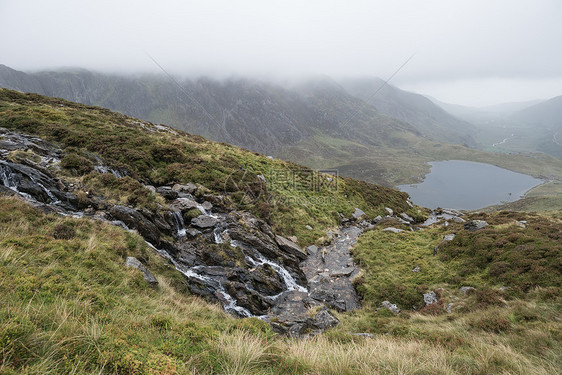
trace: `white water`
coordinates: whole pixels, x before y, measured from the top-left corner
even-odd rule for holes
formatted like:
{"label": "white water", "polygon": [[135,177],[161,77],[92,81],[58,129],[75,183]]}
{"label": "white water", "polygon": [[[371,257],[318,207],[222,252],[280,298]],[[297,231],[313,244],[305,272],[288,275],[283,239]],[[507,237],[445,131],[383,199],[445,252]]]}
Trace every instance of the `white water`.
{"label": "white water", "polygon": [[185,224],[183,218],[183,217],[180,211],[173,211],[174,221],[176,225],[176,230],[178,237],[185,237],[186,235],[186,231]]}
{"label": "white water", "polygon": [[[245,308],[237,305],[235,300],[231,295],[227,293],[223,286],[219,283],[207,276],[196,273],[197,267],[188,268],[174,260],[167,251],[157,248],[149,242],[145,241],[150,247],[167,259],[170,260],[176,269],[178,271],[187,277],[194,278],[202,282],[206,285],[212,284],[217,286],[215,293],[218,293],[226,303],[223,302],[223,308],[227,311],[234,311],[243,316],[248,317],[252,316],[251,312]],[[221,299],[217,295],[217,298]]]}
{"label": "white water", "polygon": [[274,262],[267,259],[257,251],[255,253],[257,260],[252,258],[244,252],[245,245],[235,240],[230,243],[232,247],[236,247],[241,249],[245,256],[247,261],[254,266],[258,266],[266,264],[272,267],[275,271],[283,280],[288,290],[294,290],[308,293],[307,289],[299,285],[290,273],[282,266]]}

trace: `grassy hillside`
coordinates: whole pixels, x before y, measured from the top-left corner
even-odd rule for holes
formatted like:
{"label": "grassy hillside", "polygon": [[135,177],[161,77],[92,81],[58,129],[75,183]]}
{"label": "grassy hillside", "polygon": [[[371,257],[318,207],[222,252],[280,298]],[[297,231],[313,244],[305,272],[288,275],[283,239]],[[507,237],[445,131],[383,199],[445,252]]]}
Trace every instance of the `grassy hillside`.
{"label": "grassy hillside", "polygon": [[[560,294],[557,287],[532,289],[518,300],[492,291],[457,298],[462,309],[449,314],[439,314],[405,312],[393,317],[387,310],[374,310],[375,300],[365,293],[365,308],[339,317],[343,323],[322,336],[307,340],[285,339],[274,335],[267,324],[255,318],[234,319],[215,306],[187,294],[184,281],[163,258],[155,255],[139,236],[103,222],[46,215],[16,198],[2,197],[0,203],[0,291],[4,297],[0,309],[0,374],[7,374],[276,374],[371,374],[375,373],[480,374],[498,373],[521,374],[556,374],[562,365],[562,334]],[[408,274],[410,270],[400,270],[399,261],[411,258],[428,257],[425,237],[434,242],[442,229],[428,232],[408,233],[390,239],[374,230],[362,240],[357,249],[360,259],[374,249],[372,240],[384,244],[377,251],[387,252],[391,242],[406,241],[408,245],[398,250],[388,270]],[[155,289],[149,288],[138,271],[124,266],[125,256],[135,256],[142,260],[158,278],[159,286]],[[453,292],[439,276],[438,267],[433,277],[422,280],[428,287],[443,286],[445,299]],[[366,283],[373,283],[371,276],[377,272],[377,266],[365,263]],[[372,338],[353,336],[347,332],[371,332]],[[428,266],[440,261],[446,267],[445,259],[427,260]]]}
{"label": "grassy hillside", "polygon": [[[234,319],[219,307],[190,294],[186,280],[168,260],[155,253],[139,235],[100,220],[56,216],[34,208],[17,197],[1,197],[0,205],[0,374],[411,374],[554,374],[562,369],[562,303],[560,292],[562,216],[558,213],[547,215],[505,212],[473,214],[465,219],[485,219],[490,225],[481,231],[469,232],[461,224],[437,225],[424,230],[390,233],[380,230],[388,226],[402,226],[398,221],[384,221],[361,236],[352,254],[362,269],[354,282],[363,298],[363,308],[347,313],[334,313],[341,323],[318,337],[297,340],[275,335],[267,323],[255,318]],[[385,213],[385,206],[421,219],[427,210],[407,205],[405,193],[359,181],[315,173],[310,169],[121,115],[101,108],[0,89],[0,126],[48,139],[62,149],[60,167],[48,172],[72,185],[78,198],[99,199],[98,205],[122,204],[152,211],[162,210],[163,197],[150,189],[150,185],[194,182],[199,185],[196,194],[218,193],[225,202],[220,206],[252,211],[272,224],[275,233],[298,236],[300,245],[323,242],[329,228],[336,227],[358,207],[372,217]],[[158,279],[158,286],[150,288],[138,270],[124,266],[127,256],[137,257]],[[2,159],[31,163],[39,157],[32,150],[2,153]],[[100,159],[129,176],[119,177],[93,169]],[[423,294],[434,290],[438,303],[424,307]],[[397,315],[380,306],[386,299],[403,310]],[[455,240],[440,245],[444,234],[456,233]],[[464,286],[475,287],[465,294],[458,288]],[[526,221],[525,229],[516,221]]]}
{"label": "grassy hillside", "polygon": [[[416,216],[418,212],[406,204],[407,195],[398,191],[347,178],[337,178],[317,173],[303,166],[269,158],[231,145],[208,141],[203,138],[165,127],[160,127],[101,108],[88,106],[33,94],[23,94],[10,90],[0,89],[0,127],[16,130],[43,137],[58,144],[68,154],[62,164],[67,164],[66,173],[77,179],[83,191],[121,200],[121,203],[156,209],[157,197],[142,185],[146,184],[155,186],[190,182],[202,185],[212,193],[225,195],[232,206],[248,210],[267,220],[276,232],[287,235],[296,235],[302,244],[310,243],[323,236],[326,230],[337,226],[341,219],[337,212],[349,217],[358,206],[372,217],[385,213],[384,206]],[[97,155],[112,167],[126,171],[130,177],[115,180],[92,170]],[[313,230],[306,229],[309,224]],[[258,175],[264,176],[265,182]]]}

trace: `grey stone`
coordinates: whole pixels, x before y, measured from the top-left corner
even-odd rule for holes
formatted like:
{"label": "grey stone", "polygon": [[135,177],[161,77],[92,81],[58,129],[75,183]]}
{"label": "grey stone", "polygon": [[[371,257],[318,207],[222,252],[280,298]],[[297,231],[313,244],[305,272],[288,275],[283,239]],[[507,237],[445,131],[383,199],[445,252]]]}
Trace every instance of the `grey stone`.
{"label": "grey stone", "polygon": [[463,223],[467,222],[465,220],[458,216],[452,216],[451,215],[450,220],[456,223]]}
{"label": "grey stone", "polygon": [[401,213],[400,216],[405,220],[411,223],[414,222],[414,219],[410,216],[405,213]]}
{"label": "grey stone", "polygon": [[470,291],[475,290],[475,288],[470,286],[464,286],[460,288],[459,287],[459,291],[463,293],[464,294],[468,293]]}
{"label": "grey stone", "polygon": [[516,221],[516,224],[522,228],[526,228],[526,222],[520,221]]}
{"label": "grey stone", "polygon": [[424,302],[427,305],[425,306],[430,305],[438,302],[438,299],[436,294],[434,291],[430,291],[430,292],[423,294]]}
{"label": "grey stone", "polygon": [[413,269],[412,268],[412,272],[415,272],[416,273],[421,271],[421,269],[419,265],[417,266]]}
{"label": "grey stone", "polygon": [[379,223],[383,218],[379,215],[373,219],[374,224],[375,223]]}
{"label": "grey stone", "polygon": [[488,224],[486,221],[481,220],[472,220],[464,225],[464,228],[470,231],[476,231],[484,228],[489,225]]}
{"label": "grey stone", "polygon": [[306,259],[307,255],[297,244],[290,240],[284,237],[277,235],[276,234],[275,239],[275,240],[279,247],[283,250],[292,255],[293,255],[302,260]]}
{"label": "grey stone", "polygon": [[305,228],[309,230],[313,230],[313,229],[310,225],[306,225]]}
{"label": "grey stone", "polygon": [[352,218],[356,220],[364,216],[365,216],[365,212],[358,208],[357,207],[352,215]]}
{"label": "grey stone", "polygon": [[161,186],[157,188],[156,187],[156,192],[163,196],[165,199],[172,200],[177,198],[178,196],[178,192],[173,190],[172,189],[171,187],[167,186]]}
{"label": "grey stone", "polygon": [[287,238],[291,241],[295,243],[298,242],[298,238],[295,236],[288,236]]}
{"label": "grey stone", "polygon": [[315,245],[311,245],[306,248],[306,250],[307,254],[312,255],[316,255],[316,254],[318,251],[318,247]]}
{"label": "grey stone", "polygon": [[392,227],[388,227],[382,230],[384,231],[396,233],[404,232],[404,230]]}
{"label": "grey stone", "polygon": [[448,234],[444,236],[443,242],[451,241],[455,238],[455,234]]}
{"label": "grey stone", "polygon": [[191,225],[195,226],[196,227],[205,229],[206,228],[210,228],[216,226],[220,220],[218,218],[208,215],[201,215],[191,220]]}
{"label": "grey stone", "polygon": [[383,301],[381,305],[385,308],[391,311],[392,313],[397,314],[401,311],[400,310],[397,306],[398,305],[393,304],[388,301]]}
{"label": "grey stone", "polygon": [[391,208],[385,207],[385,209],[389,215],[389,216],[393,216],[394,212]]}
{"label": "grey stone", "polygon": [[170,204],[173,208],[182,212],[185,212],[198,207],[199,205],[195,200],[188,198],[177,198]]}
{"label": "grey stone", "polygon": [[133,257],[128,257],[127,256],[125,265],[128,267],[132,267],[137,269],[142,273],[143,277],[148,284],[152,287],[154,287],[158,285],[158,281],[154,276],[137,258]]}
{"label": "grey stone", "polygon": [[192,194],[197,190],[197,186],[196,185],[192,183],[187,183],[189,184],[175,184],[171,189],[177,192]]}
{"label": "grey stone", "polygon": [[355,268],[353,267],[346,267],[340,270],[338,270],[332,271],[330,274],[331,277],[336,277],[334,278],[341,277],[346,277],[352,274],[355,270]]}
{"label": "grey stone", "polygon": [[208,201],[206,201],[202,203],[201,206],[204,210],[208,211],[212,209],[213,207],[212,203]]}

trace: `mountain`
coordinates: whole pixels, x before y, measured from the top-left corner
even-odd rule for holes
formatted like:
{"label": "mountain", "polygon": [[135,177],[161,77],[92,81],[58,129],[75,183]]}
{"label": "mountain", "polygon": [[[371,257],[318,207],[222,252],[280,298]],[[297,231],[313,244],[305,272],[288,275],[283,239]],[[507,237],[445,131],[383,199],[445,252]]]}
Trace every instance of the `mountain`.
{"label": "mountain", "polygon": [[562,130],[562,95],[561,95],[542,102],[516,112],[511,115],[511,118],[519,123],[546,128]]}
{"label": "mountain", "polygon": [[477,125],[501,120],[516,112],[540,103],[544,100],[534,100],[519,102],[509,102],[480,107],[474,107],[448,103],[443,102],[429,96],[426,96],[434,103],[449,113],[461,119]]}
{"label": "mountain", "polygon": [[[553,373],[562,359],[560,308],[561,213],[464,213],[452,210],[430,211],[412,204],[405,193],[356,180],[330,175],[168,127],[100,108],[49,97],[0,89],[0,336],[0,374],[281,374],[468,373]],[[430,215],[432,224],[421,225]]]}
{"label": "mountain", "polygon": [[420,134],[412,126],[380,115],[371,107],[350,95],[338,84],[325,80],[310,81],[290,89],[275,85],[248,79],[233,79],[222,81],[205,78],[193,80],[186,79],[175,82],[166,77],[148,75],[129,77],[110,75],[81,70],[46,72],[27,74],[2,66],[0,70],[0,86],[25,92],[33,92],[54,97],[58,97],[91,105],[101,106],[150,121],[170,124],[176,128],[204,136],[217,141],[231,143],[259,152],[275,154],[282,146],[295,144],[317,132],[347,139],[378,143],[385,142],[382,138],[391,131],[405,131]]}
{"label": "mountain", "polygon": [[378,78],[365,78],[361,79],[350,79],[342,81],[342,85],[348,92],[373,106],[381,113],[408,123],[417,128],[421,133],[430,138],[439,141],[464,144],[475,148],[476,143],[472,137],[475,132],[475,128],[469,122],[461,120],[451,115],[424,96],[399,89]]}
{"label": "mountain", "polygon": [[[336,170],[343,175],[387,186],[392,186],[419,181],[430,171],[427,162],[435,160],[457,159],[487,162],[539,177],[558,175],[558,161],[542,157],[526,157],[521,155],[505,157],[479,151],[465,146],[433,140],[413,125],[381,113],[374,106],[351,94],[339,83],[324,77],[312,79],[289,85],[280,85],[248,79],[236,78],[221,81],[208,78],[188,79],[174,79],[160,75],[113,75],[74,69],[46,72],[24,73],[0,66],[0,85],[24,92],[33,92],[103,107],[152,122],[169,124],[175,128],[216,141],[228,143],[317,169]],[[440,133],[444,136],[451,133],[439,126],[443,129]]]}

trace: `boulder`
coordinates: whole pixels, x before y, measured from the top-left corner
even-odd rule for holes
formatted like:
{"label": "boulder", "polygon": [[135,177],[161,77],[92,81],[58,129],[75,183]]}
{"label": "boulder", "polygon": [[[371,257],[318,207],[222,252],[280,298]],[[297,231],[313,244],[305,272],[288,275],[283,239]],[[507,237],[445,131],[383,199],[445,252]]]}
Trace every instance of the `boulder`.
{"label": "boulder", "polygon": [[455,238],[455,234],[448,234],[446,235],[445,235],[442,242],[446,242],[451,241]]}
{"label": "boulder", "polygon": [[171,204],[172,207],[177,210],[182,212],[182,213],[194,208],[198,208],[199,204],[195,200],[188,198],[176,198]]}
{"label": "boulder", "polygon": [[471,291],[475,290],[475,288],[470,286],[464,286],[460,288],[459,287],[459,291],[463,293],[463,294],[467,294],[470,290]]}
{"label": "boulder", "polygon": [[358,208],[357,207],[352,215],[352,218],[355,220],[357,220],[366,215],[365,212]]}
{"label": "boulder", "polygon": [[154,245],[159,245],[160,233],[156,225],[153,223],[141,213],[134,209],[125,206],[117,205],[112,207],[109,212],[111,216],[117,220],[122,221],[128,228],[137,230],[141,236]]}
{"label": "boulder", "polygon": [[382,307],[387,309],[391,311],[392,313],[397,314],[401,311],[400,310],[397,306],[398,305],[393,304],[388,301],[383,301],[381,305],[382,305]]}
{"label": "boulder", "polygon": [[414,219],[410,216],[405,213],[401,213],[400,215],[402,218],[410,223],[414,222]]}
{"label": "boulder", "polygon": [[179,193],[193,194],[197,190],[197,186],[196,185],[192,183],[187,183],[189,184],[175,184],[171,189]]}
{"label": "boulder", "polygon": [[486,221],[481,220],[472,220],[464,225],[464,228],[470,231],[476,231],[484,228],[489,225],[488,224]]}
{"label": "boulder", "polygon": [[392,227],[386,227],[388,228],[384,228],[383,231],[397,233],[404,232],[404,230]]}
{"label": "boulder", "polygon": [[165,199],[170,200],[176,199],[178,196],[178,192],[173,190],[172,189],[171,187],[167,186],[161,186],[157,188],[156,187],[156,192],[164,197]]}
{"label": "boulder", "polygon": [[423,294],[424,302],[427,305],[425,306],[430,305],[438,302],[438,299],[436,294],[434,291],[430,291],[430,292]]}
{"label": "boulder", "polygon": [[316,255],[316,254],[318,251],[318,247],[315,245],[311,245],[306,248],[306,251],[309,256],[310,255]]}
{"label": "boulder", "polygon": [[306,259],[307,255],[296,243],[284,237],[277,235],[276,234],[275,239],[275,240],[278,245],[281,249],[294,256],[302,260]]}
{"label": "boulder", "polygon": [[154,287],[158,285],[158,281],[153,275],[137,258],[133,257],[127,257],[126,260],[126,264],[125,262],[126,267],[132,267],[137,269],[142,273],[143,277],[148,284],[152,287]]}
{"label": "boulder", "polygon": [[211,228],[215,226],[219,223],[220,219],[217,218],[209,215],[200,215],[191,220],[191,225],[200,228],[204,229],[207,228]]}

